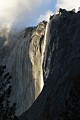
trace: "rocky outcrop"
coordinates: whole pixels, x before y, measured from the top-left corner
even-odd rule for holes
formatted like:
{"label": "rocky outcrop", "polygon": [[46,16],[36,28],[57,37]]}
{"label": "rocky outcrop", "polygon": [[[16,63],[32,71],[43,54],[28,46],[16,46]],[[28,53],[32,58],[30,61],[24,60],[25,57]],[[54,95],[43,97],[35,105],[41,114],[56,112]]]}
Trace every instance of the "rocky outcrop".
{"label": "rocky outcrop", "polygon": [[16,114],[17,116],[26,111],[32,104],[40,93],[42,89],[44,84],[43,79],[43,72],[42,67],[44,52],[43,47],[45,47],[44,44],[44,38],[46,23],[48,23],[44,21],[39,24],[39,25],[35,27],[31,27],[27,28],[24,30],[20,32],[13,33],[13,32],[8,35],[7,34],[6,29],[4,34],[1,34],[4,32],[0,32],[1,35],[0,40],[0,61],[1,63],[6,65],[7,67],[7,68],[12,76],[13,80],[12,81],[12,87],[11,104],[16,101],[17,107]]}
{"label": "rocky outcrop", "polygon": [[46,52],[45,56],[44,65],[47,77],[44,74],[45,78],[45,84],[43,89],[41,93],[30,109],[24,113],[19,117],[19,120],[73,120],[79,120],[80,118],[80,12],[76,13],[73,11],[68,11],[60,9],[62,10],[57,14],[52,17],[51,18],[48,24],[48,33],[46,48]]}

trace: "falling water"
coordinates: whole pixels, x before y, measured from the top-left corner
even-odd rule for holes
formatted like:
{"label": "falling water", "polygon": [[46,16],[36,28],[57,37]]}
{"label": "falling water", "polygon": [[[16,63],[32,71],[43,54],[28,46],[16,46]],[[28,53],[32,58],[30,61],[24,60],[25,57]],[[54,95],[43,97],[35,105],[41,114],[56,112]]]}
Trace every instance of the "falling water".
{"label": "falling water", "polygon": [[[42,55],[42,64],[45,64],[43,63],[45,60],[44,61],[45,57],[45,56],[47,52],[47,48],[50,38],[50,26],[51,20],[49,18],[49,21],[47,23],[45,32],[44,41],[43,51],[41,52],[43,52]],[[43,69],[45,69],[43,66],[42,71],[42,75],[45,73],[43,72],[47,72]],[[43,77],[45,76],[41,76]],[[45,78],[43,78],[43,79],[44,79]]]}
{"label": "falling water", "polygon": [[47,42],[50,38],[49,39],[50,35],[50,19],[47,23],[45,32],[44,41],[43,52],[42,50],[43,53],[42,60],[43,62],[45,50],[46,48]]}

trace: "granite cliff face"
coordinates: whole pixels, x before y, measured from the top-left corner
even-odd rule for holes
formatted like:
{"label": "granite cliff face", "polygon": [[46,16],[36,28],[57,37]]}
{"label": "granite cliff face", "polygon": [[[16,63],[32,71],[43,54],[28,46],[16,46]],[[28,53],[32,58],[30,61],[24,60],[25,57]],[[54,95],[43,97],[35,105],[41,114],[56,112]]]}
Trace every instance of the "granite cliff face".
{"label": "granite cliff face", "polygon": [[39,25],[35,27],[31,27],[27,28],[24,30],[20,32],[16,33],[9,33],[9,35],[8,36],[5,28],[3,32],[2,30],[0,33],[0,63],[4,64],[8,67],[7,68],[12,76],[13,80],[12,81],[12,88],[11,103],[16,102],[17,106],[17,108],[16,112],[17,116],[26,111],[32,104],[40,93],[42,89],[44,84],[43,79],[43,71],[42,66],[43,62],[44,50],[43,48],[45,48],[44,39],[45,30],[47,22],[44,21],[39,24]]}
{"label": "granite cliff face", "polygon": [[46,35],[47,36],[45,40],[47,41],[45,50],[44,63],[43,65],[45,70],[43,71],[44,75],[45,82],[44,87],[41,93],[30,109],[24,113],[19,117],[19,120],[79,120],[80,118],[80,12],[79,10],[76,14],[74,11],[68,11],[60,9],[59,14],[58,14],[51,16],[49,21],[47,30]]}

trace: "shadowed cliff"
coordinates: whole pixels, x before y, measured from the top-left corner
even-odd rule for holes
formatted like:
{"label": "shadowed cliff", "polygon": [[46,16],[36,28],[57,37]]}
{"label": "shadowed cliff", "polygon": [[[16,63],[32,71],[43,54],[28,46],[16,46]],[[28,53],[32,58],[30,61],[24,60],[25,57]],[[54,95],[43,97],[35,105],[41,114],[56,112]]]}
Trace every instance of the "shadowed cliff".
{"label": "shadowed cliff", "polygon": [[44,74],[45,82],[44,87],[41,93],[30,109],[24,113],[19,117],[19,120],[79,120],[80,118],[80,12],[75,13],[74,11],[68,11],[60,9],[59,14],[58,14],[51,16],[51,17],[48,24],[48,30],[46,40],[47,42],[46,47],[45,51],[46,49],[44,60],[44,65],[43,65],[45,69]]}

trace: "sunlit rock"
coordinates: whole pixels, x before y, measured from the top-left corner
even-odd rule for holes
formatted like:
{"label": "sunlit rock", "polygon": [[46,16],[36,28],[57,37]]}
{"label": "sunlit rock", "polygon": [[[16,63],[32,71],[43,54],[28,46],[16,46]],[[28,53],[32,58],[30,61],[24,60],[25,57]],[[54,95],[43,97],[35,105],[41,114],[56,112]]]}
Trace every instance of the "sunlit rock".
{"label": "sunlit rock", "polygon": [[27,28],[20,32],[12,32],[8,34],[8,37],[6,37],[6,31],[2,36],[3,30],[1,34],[0,41],[0,62],[6,65],[9,71],[12,76],[13,80],[12,81],[12,88],[11,103],[16,102],[17,106],[16,114],[19,115],[30,107],[38,96],[42,90],[44,84],[43,79],[43,71],[42,66],[43,62],[44,50],[43,52],[44,42],[44,37],[46,25],[46,23],[48,22],[44,21],[39,24],[39,25],[35,27],[31,27]]}

